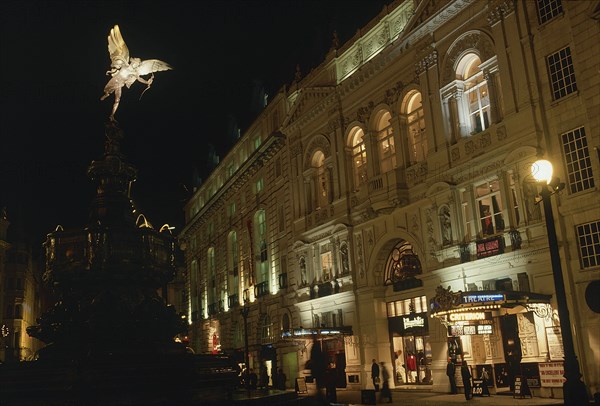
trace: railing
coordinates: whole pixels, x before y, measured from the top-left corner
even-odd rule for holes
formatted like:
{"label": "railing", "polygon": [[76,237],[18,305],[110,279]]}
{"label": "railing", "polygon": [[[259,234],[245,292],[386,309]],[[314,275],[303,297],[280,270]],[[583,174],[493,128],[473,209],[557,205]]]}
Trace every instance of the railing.
{"label": "railing", "polygon": [[281,273],[278,278],[279,280],[279,287],[280,289],[284,289],[288,287],[287,273]]}
{"label": "railing", "polygon": [[228,297],[228,304],[229,308],[232,308],[237,307],[240,305],[239,300],[239,295],[237,294],[233,294]]}
{"label": "railing", "polygon": [[255,286],[255,297],[259,298],[268,295],[269,291],[268,286],[268,282],[265,281],[260,283]]}

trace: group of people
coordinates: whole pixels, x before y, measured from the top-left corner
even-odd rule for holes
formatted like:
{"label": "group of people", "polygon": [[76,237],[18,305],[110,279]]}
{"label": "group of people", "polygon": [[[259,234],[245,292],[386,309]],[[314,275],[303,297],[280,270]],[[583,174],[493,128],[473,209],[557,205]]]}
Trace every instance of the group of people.
{"label": "group of people", "polygon": [[388,398],[388,403],[392,403],[392,395],[389,384],[390,374],[388,369],[383,361],[380,362],[380,366],[377,362],[376,359],[372,359],[371,376],[373,383],[376,392],[378,392],[380,387],[380,382],[382,385],[380,399],[382,402],[384,398]]}
{"label": "group of people", "polygon": [[[257,374],[251,368],[243,370],[240,376],[240,385],[249,389],[255,390],[259,386]],[[273,387],[280,390],[285,390],[287,377],[281,368],[279,368],[277,374],[274,378],[274,382]],[[267,389],[269,385],[269,376],[267,372],[266,368],[262,367],[261,372],[260,387]]]}
{"label": "group of people", "polygon": [[[464,388],[464,393],[466,400],[470,400],[473,396],[472,387],[472,376],[467,361],[463,359],[460,369],[461,377],[463,382]],[[458,389],[456,383],[456,367],[452,359],[453,358],[448,358],[448,361],[446,373],[449,379],[451,390],[451,394],[458,394]],[[486,385],[487,383],[488,376],[486,370],[484,369],[484,374],[483,378]]]}

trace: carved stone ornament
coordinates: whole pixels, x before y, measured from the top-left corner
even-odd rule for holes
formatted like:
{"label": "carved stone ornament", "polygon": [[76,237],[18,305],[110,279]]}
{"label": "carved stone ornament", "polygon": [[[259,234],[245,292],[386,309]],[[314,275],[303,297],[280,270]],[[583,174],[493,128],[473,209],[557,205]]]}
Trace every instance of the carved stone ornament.
{"label": "carved stone ornament", "polygon": [[441,285],[436,288],[436,294],[431,302],[432,304],[430,309],[432,313],[451,310],[456,303],[458,299],[457,295],[453,293],[449,285],[445,290]]}
{"label": "carved stone ornament", "polygon": [[330,142],[326,137],[322,135],[317,135],[309,144],[305,154],[304,161],[304,170],[311,168],[311,160],[313,155],[317,150],[321,150],[326,158],[331,157]]}
{"label": "carved stone ornament", "polygon": [[465,51],[470,50],[478,54],[481,61],[484,62],[492,58],[495,54],[493,41],[485,34],[478,31],[470,31],[458,39],[449,49],[444,62],[442,87],[455,80],[455,66],[458,59],[461,55],[464,55]]}
{"label": "carved stone ornament", "polygon": [[491,11],[488,13],[487,18],[488,23],[491,27],[497,23],[513,12],[515,7],[514,1],[510,0],[501,0],[490,6]]}

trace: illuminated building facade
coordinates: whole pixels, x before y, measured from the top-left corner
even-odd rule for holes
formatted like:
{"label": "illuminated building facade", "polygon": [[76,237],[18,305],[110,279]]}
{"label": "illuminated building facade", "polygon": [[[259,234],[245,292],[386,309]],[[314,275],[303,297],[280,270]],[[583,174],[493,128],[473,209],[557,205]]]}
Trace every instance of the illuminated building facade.
{"label": "illuminated building facade", "polygon": [[[445,369],[448,356],[458,363],[467,359],[477,378],[487,369],[495,391],[513,390],[515,375],[525,377],[535,396],[562,396],[562,381],[551,378],[562,369],[561,342],[549,251],[558,248],[562,259],[577,352],[585,383],[591,389],[598,385],[600,311],[597,304],[600,263],[600,200],[598,194],[599,98],[599,2],[425,1],[394,1],[341,48],[334,46],[320,65],[279,92],[186,205],[186,226],[180,236],[186,247],[188,308],[194,350],[244,353],[244,321],[239,308],[248,307],[250,368],[283,367],[288,379],[311,374],[306,368],[313,336],[317,336],[338,376],[338,387],[368,388],[371,360],[375,358],[394,366],[394,385],[431,385],[433,390],[448,391]],[[530,167],[540,155],[552,161],[566,189],[554,198],[560,246],[550,247]]]}
{"label": "illuminated building facade", "polygon": [[37,263],[32,259],[31,250],[21,242],[9,242],[7,236],[10,223],[4,209],[0,215],[0,363],[7,363],[32,359],[36,351],[42,347],[43,343],[29,336],[26,332],[27,327],[35,324],[36,318],[41,314],[42,308],[41,281],[41,274],[37,268]]}

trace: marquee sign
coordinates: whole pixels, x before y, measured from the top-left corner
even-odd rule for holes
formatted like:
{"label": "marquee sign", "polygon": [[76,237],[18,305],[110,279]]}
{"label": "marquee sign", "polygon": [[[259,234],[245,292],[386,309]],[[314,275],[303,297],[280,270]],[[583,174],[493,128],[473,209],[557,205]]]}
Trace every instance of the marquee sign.
{"label": "marquee sign", "polygon": [[448,316],[448,320],[451,322],[468,322],[473,321],[488,320],[492,319],[491,312],[486,312],[480,311],[482,312],[470,312],[450,313]]}
{"label": "marquee sign", "polygon": [[496,294],[492,293],[490,294],[463,294],[461,298],[461,303],[485,303],[501,301],[505,300],[505,294]]}
{"label": "marquee sign", "polygon": [[476,335],[493,334],[493,326],[489,324],[484,324],[482,325],[454,325],[448,326],[448,336]]}

